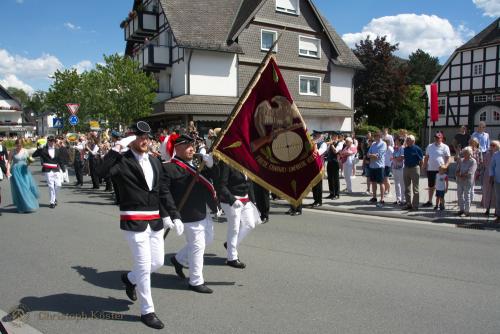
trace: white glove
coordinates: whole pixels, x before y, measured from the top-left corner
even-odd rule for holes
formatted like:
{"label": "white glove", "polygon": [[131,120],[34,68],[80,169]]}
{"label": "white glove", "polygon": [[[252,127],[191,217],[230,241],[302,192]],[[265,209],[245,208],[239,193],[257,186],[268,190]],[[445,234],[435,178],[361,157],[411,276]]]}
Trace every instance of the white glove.
{"label": "white glove", "polygon": [[173,223],[175,226],[176,232],[178,236],[182,235],[184,231],[184,225],[180,219],[175,219],[174,218]]}
{"label": "white glove", "polygon": [[232,204],[232,208],[235,209],[240,209],[244,207],[243,203],[239,200],[237,200]]}
{"label": "white glove", "polygon": [[217,208],[216,218],[217,216],[218,218],[222,216],[224,213],[222,209],[221,208]]}
{"label": "white glove", "polygon": [[137,136],[133,135],[122,139],[116,143],[119,145],[123,148],[128,147],[135,139],[136,141],[136,137]]}
{"label": "white glove", "polygon": [[213,161],[212,153],[208,154],[203,154],[203,156],[202,158],[205,163],[205,164],[208,168],[212,168],[214,164],[214,159]]}
{"label": "white glove", "polygon": [[165,228],[169,229],[173,229],[175,226],[170,217],[166,217],[162,218],[163,223]]}

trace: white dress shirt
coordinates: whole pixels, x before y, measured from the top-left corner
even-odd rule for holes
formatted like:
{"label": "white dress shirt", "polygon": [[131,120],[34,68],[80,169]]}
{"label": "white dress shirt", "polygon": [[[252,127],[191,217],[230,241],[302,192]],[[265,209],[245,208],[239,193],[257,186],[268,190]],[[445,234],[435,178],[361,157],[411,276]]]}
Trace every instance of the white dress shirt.
{"label": "white dress shirt", "polygon": [[143,154],[138,153],[133,150],[131,150],[134,156],[139,163],[143,171],[149,190],[151,191],[153,187],[153,180],[154,176],[153,169],[151,163],[149,159],[149,154],[147,153],[141,153]]}
{"label": "white dress shirt", "polygon": [[53,147],[49,147],[48,150],[49,156],[53,159],[55,156],[55,148]]}

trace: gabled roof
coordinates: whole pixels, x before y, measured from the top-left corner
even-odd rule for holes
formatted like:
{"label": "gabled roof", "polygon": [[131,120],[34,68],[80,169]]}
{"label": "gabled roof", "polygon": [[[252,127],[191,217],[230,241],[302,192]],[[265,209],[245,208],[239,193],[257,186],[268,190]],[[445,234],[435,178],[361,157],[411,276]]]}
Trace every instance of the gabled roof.
{"label": "gabled roof", "polygon": [[239,0],[235,1],[221,0],[160,0],[162,6],[173,33],[176,42],[179,46],[187,48],[202,49],[220,51],[242,53],[241,47],[236,43],[228,43],[227,38],[227,34],[231,30],[241,4],[246,1]]}
{"label": "gabled roof", "polygon": [[441,69],[432,80],[433,83],[437,82],[443,73],[453,60],[458,53],[465,50],[478,48],[493,44],[500,44],[500,18],[494,21],[487,27],[463,45],[455,50],[445,63],[441,68]]}
{"label": "gabled roof", "polygon": [[457,49],[458,52],[463,50],[481,47],[493,44],[500,44],[500,28],[499,26],[500,22],[500,18],[494,21],[490,25],[475,36],[466,43]]}
{"label": "gabled roof", "polygon": [[13,100],[19,103],[19,101],[6,90],[8,89],[4,88],[0,83],[0,99],[5,100]]}
{"label": "gabled roof", "polygon": [[[338,34],[328,21],[319,11],[311,0],[306,0],[309,4],[318,19],[336,54],[332,61],[335,65],[359,69],[364,69],[363,65],[348,46]],[[267,0],[243,0],[240,7],[239,11],[232,28],[228,36],[228,41],[237,41],[235,40],[251,21]]]}
{"label": "gabled roof", "polygon": [[[239,53],[243,52],[241,46],[236,42],[237,38],[253,19],[257,13],[268,0],[159,0],[169,23],[176,43],[181,47],[188,48]],[[330,41],[335,54],[332,61],[335,65],[358,69],[365,69],[361,63],[331,25],[326,18],[322,16],[311,0],[306,0],[316,15],[325,33]],[[127,42],[127,55],[131,49],[132,44]],[[134,9],[140,1],[134,0]]]}
{"label": "gabled roof", "polygon": [[260,9],[267,0],[242,0],[238,13],[234,20],[232,28],[227,37],[227,41],[235,41],[239,35],[246,27],[255,16]]}

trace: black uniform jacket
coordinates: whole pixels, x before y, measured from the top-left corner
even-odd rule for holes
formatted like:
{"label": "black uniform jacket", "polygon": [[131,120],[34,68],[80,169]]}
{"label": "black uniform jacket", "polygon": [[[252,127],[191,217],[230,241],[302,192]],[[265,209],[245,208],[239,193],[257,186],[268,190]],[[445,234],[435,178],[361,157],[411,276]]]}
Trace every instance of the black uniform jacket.
{"label": "black uniform jacket", "polygon": [[6,163],[8,159],[8,152],[6,147],[4,146],[6,145],[2,145],[2,149],[0,151],[0,167],[4,175],[7,172]]}
{"label": "black uniform jacket", "polygon": [[219,198],[222,203],[227,203],[231,205],[236,201],[235,196],[245,197],[249,194],[250,186],[250,181],[245,178],[244,174],[238,171],[221,161],[218,166],[219,168],[219,174],[216,180],[216,185],[217,193]]}
{"label": "black uniform jacket", "polygon": [[59,148],[55,148],[54,158],[51,158],[49,154],[48,147],[49,146],[45,146],[45,147],[37,149],[33,154],[32,156],[35,157],[40,157],[40,158],[42,165],[42,172],[46,173],[47,172],[53,171],[57,171],[57,173],[62,165]]}
{"label": "black uniform jacket", "polygon": [[168,212],[165,205],[166,201],[166,189],[165,176],[160,161],[150,156],[149,160],[152,166],[154,176],[152,190],[150,191],[142,169],[131,150],[127,151],[124,155],[112,150],[104,157],[102,162],[96,170],[99,176],[103,177],[110,174],[116,183],[120,197],[120,203],[119,207],[121,212],[146,212],[159,211],[159,216],[154,219],[141,220],[140,218],[134,218],[130,215],[121,214],[120,225],[120,229],[128,231],[141,232],[146,231],[148,224],[153,231],[160,231],[164,226],[161,218],[168,217]]}
{"label": "black uniform jacket", "polygon": [[[166,176],[167,190],[167,206],[171,219],[181,219],[183,223],[195,222],[205,219],[207,214],[206,208],[207,204],[211,210],[217,212],[217,203],[208,188],[199,181],[195,183],[182,210],[179,212],[177,208],[187,189],[193,178],[191,174],[183,168],[172,162],[163,163]],[[209,169],[205,168],[201,173],[205,178],[211,181],[212,176]],[[181,158],[175,157],[187,165],[188,163],[181,160]]]}

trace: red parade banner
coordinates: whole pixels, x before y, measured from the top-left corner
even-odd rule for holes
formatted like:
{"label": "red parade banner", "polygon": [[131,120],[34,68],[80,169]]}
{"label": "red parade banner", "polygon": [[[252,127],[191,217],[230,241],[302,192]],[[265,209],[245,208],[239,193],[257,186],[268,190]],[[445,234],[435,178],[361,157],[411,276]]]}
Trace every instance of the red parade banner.
{"label": "red parade banner", "polygon": [[253,181],[296,206],[300,204],[302,200],[323,177],[323,162],[317,151],[316,146],[307,133],[306,125],[291,95],[275,60],[274,56],[268,56],[263,62],[230,116],[226,125],[212,148],[214,156],[245,174]]}

